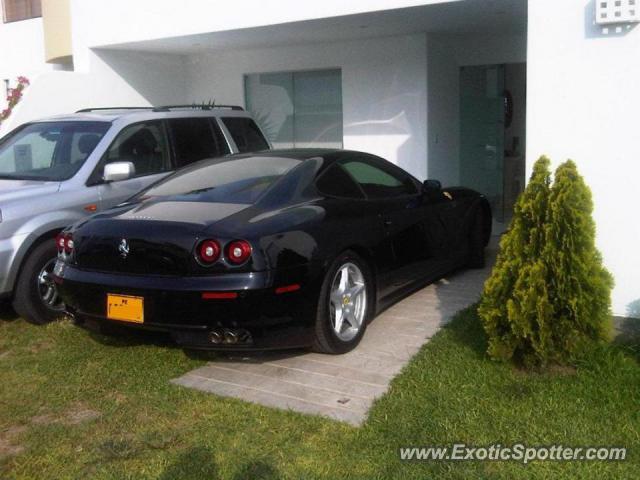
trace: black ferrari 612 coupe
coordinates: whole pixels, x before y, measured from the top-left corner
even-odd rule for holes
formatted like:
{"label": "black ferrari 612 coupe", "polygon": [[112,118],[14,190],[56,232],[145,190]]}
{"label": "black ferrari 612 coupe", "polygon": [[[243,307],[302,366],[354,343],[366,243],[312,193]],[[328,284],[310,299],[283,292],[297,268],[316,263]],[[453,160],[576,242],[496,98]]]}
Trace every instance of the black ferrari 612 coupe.
{"label": "black ferrari 612 coupe", "polygon": [[356,347],[376,313],[401,297],[455,269],[482,266],[491,227],[491,211],[484,196],[465,188],[442,189],[438,181],[428,180],[422,183],[395,165],[367,153],[337,150],[288,150],[245,154],[201,161],[164,178],[123,205],[80,222],[58,236],[59,258],[53,274],[69,312],[79,324],[115,324],[170,332],[177,343],[193,348],[254,349],[310,346],[320,352],[341,353]]}

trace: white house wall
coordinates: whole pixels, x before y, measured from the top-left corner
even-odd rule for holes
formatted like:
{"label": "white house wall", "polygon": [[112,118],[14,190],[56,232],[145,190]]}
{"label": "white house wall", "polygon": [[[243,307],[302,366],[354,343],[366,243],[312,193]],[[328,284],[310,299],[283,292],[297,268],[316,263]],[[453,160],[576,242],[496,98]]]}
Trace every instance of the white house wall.
{"label": "white house wall", "polygon": [[638,212],[638,193],[640,181],[640,131],[638,125],[640,102],[640,24],[623,34],[602,35],[592,23],[594,3],[581,2],[581,8],[574,2],[559,2],[555,0],[529,0],[528,66],[527,167],[531,170],[534,160],[542,154],[548,154],[555,166],[569,158],[574,159],[593,192],[597,230],[597,242],[609,270],[614,274],[616,285],[613,295],[614,314],[640,317],[640,224]]}
{"label": "white house wall", "polygon": [[70,113],[82,108],[113,106],[143,106],[169,104],[180,104],[185,102],[185,56],[121,51],[91,51],[90,56],[90,73],[51,71],[35,76],[23,99],[17,106],[10,117],[0,126],[0,137],[23,123],[47,116]]}
{"label": "white house wall", "polygon": [[4,93],[4,79],[9,79],[13,87],[17,76],[25,76],[31,79],[42,72],[52,70],[44,61],[44,47],[42,19],[37,18],[18,22],[4,23],[0,22],[0,83],[0,111],[6,107],[6,101]]}
{"label": "white house wall", "polygon": [[439,36],[432,35],[428,36],[428,119],[429,123],[428,134],[428,177],[440,180],[444,186],[458,185],[460,181],[460,130],[459,65],[456,60],[447,41]]}
{"label": "white house wall", "polygon": [[189,56],[187,62],[187,101],[196,103],[215,98],[217,102],[244,105],[243,74],[253,73],[332,68],[341,68],[342,74],[344,148],[366,151],[382,156],[410,171],[419,178],[426,178],[427,154],[426,142],[427,92],[426,64],[427,52],[426,35],[418,35],[381,38],[344,42],[216,52]]}
{"label": "white house wall", "polygon": [[522,63],[527,61],[526,37],[514,34],[478,35],[456,35],[428,34],[428,177],[441,180],[444,185],[456,185],[460,183],[460,97],[459,82],[461,66]]}
{"label": "white house wall", "polygon": [[121,51],[99,50],[90,51],[91,59],[91,76],[95,78],[95,93],[92,106],[109,106],[113,105],[128,106],[138,106],[176,104],[184,103],[186,90],[185,57],[180,55]]}

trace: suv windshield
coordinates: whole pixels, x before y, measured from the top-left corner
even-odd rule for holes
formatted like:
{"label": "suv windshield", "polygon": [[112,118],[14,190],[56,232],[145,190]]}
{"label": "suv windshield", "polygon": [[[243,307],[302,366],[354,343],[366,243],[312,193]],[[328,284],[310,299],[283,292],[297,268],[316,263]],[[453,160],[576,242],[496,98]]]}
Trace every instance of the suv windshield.
{"label": "suv windshield", "polygon": [[46,122],[29,124],[6,138],[0,144],[0,178],[51,181],[62,181],[70,178],[77,172],[110,127],[110,122],[72,122]]}
{"label": "suv windshield", "polygon": [[233,157],[198,164],[193,167],[187,167],[161,181],[135,197],[131,201],[143,201],[160,197],[166,200],[177,201],[202,202],[214,202],[252,204],[271,185],[295,166],[299,164],[300,160],[290,158],[258,157],[234,158]]}

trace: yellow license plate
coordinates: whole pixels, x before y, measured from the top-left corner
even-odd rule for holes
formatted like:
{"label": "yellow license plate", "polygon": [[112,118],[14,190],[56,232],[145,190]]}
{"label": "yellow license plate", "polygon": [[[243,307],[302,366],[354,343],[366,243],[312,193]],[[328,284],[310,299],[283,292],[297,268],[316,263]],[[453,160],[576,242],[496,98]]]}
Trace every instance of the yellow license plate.
{"label": "yellow license plate", "polygon": [[108,294],[107,295],[107,317],[110,319],[136,323],[144,323],[144,298],[142,297]]}

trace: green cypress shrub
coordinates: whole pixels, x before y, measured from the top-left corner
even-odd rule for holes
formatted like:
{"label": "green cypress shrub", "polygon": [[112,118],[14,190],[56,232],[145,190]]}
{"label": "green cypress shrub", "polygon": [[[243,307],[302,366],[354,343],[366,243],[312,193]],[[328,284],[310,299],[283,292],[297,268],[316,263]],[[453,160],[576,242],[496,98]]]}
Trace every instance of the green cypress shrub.
{"label": "green cypress shrub", "polygon": [[595,224],[592,218],[593,205],[590,191],[570,160],[557,168],[554,184],[550,186],[549,160],[543,156],[536,162],[530,182],[516,204],[509,231],[502,238],[497,262],[485,285],[478,311],[489,339],[488,353],[493,359],[506,360],[512,359],[527,366],[542,365],[552,362],[566,363],[583,343],[606,338],[609,328],[610,291],[614,282],[602,264],[601,257],[595,246]]}
{"label": "green cypress shrub", "polygon": [[592,217],[593,205],[591,191],[577,171],[575,163],[570,160],[557,167],[548,206],[548,223],[545,234],[546,243],[542,256],[548,269],[550,298],[554,321],[553,342],[560,360],[567,360],[583,342],[605,340],[609,336],[611,327],[610,298],[613,281],[612,277],[602,264],[602,258],[595,245],[595,223]]}
{"label": "green cypress shrub", "polygon": [[544,227],[546,223],[548,202],[550,193],[550,162],[548,158],[542,157],[535,163],[530,180],[514,207],[514,214],[509,229],[502,237],[498,257],[492,272],[485,284],[479,308],[479,313],[489,340],[488,353],[493,358],[503,360],[515,358],[523,362],[530,363],[529,357],[535,357],[535,352],[544,352],[549,337],[548,330],[549,317],[548,296],[546,288],[546,270],[541,260],[545,237]]}

